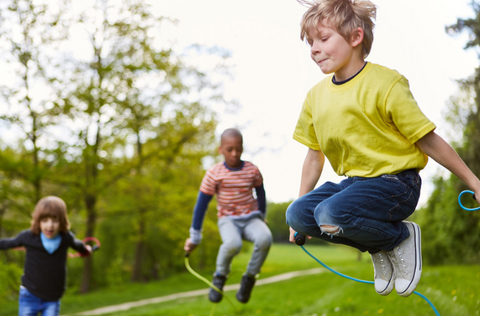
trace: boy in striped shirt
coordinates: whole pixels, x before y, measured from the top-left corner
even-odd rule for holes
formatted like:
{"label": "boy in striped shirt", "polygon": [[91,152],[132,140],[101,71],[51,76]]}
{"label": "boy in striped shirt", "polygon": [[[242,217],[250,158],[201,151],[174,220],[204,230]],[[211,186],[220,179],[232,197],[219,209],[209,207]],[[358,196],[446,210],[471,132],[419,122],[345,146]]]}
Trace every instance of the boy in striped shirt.
{"label": "boy in striped shirt", "polygon": [[[189,254],[202,240],[201,230],[206,210],[213,195],[217,194],[218,226],[222,241],[217,257],[216,268],[213,279],[213,284],[222,291],[229,273],[233,257],[240,252],[242,245],[242,239],[253,242],[254,246],[253,254],[241,281],[241,285],[236,295],[237,299],[243,303],[247,303],[256,279],[267,256],[272,242],[272,235],[265,221],[266,201],[262,175],[257,166],[250,162],[241,160],[241,155],[243,151],[243,136],[237,129],[229,128],[222,133],[219,151],[224,157],[225,161],[216,164],[207,171],[202,181],[193,216],[192,225],[190,229],[190,237],[186,240],[184,249]],[[223,295],[212,288],[209,293],[209,300],[215,303],[220,302]],[[255,188],[257,199],[252,195]]]}

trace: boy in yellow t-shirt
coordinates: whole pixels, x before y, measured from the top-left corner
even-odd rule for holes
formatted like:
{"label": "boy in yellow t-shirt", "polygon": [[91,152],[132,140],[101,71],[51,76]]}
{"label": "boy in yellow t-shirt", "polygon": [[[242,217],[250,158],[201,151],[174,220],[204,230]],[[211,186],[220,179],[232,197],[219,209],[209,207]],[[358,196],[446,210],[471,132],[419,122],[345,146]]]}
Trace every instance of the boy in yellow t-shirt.
{"label": "boy in yellow t-shirt", "polygon": [[[375,290],[382,295],[387,295],[395,288],[399,295],[408,296],[413,293],[421,277],[421,261],[420,227],[415,223],[404,221],[414,212],[420,194],[421,180],[418,171],[424,168],[429,156],[460,178],[480,197],[480,182],[451,147],[434,132],[435,125],[425,117],[411,94],[407,80],[396,71],[364,61],[371,49],[376,8],[369,0],[319,0],[312,2],[298,0],[309,7],[301,20],[301,39],[307,41],[310,46],[312,58],[324,74],[332,74],[313,87],[306,96],[294,134],[294,139],[309,147],[303,166],[299,198],[288,207],[286,214],[287,222],[290,227],[290,241],[294,242],[295,232],[340,244],[345,244],[370,253],[373,261],[375,277]],[[348,177],[338,184],[327,182],[315,189],[322,172],[325,156],[329,160],[336,173]]]}

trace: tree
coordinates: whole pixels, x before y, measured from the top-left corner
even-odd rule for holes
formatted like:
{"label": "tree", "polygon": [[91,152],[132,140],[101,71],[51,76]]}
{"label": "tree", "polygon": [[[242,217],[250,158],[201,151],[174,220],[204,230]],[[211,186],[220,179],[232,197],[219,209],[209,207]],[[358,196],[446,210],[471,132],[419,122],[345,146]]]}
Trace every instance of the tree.
{"label": "tree", "polygon": [[68,1],[61,2],[54,6],[31,0],[2,1],[0,9],[0,18],[3,22],[0,31],[0,38],[9,50],[9,54],[5,54],[13,75],[9,85],[1,87],[1,95],[8,105],[7,111],[0,116],[0,120],[8,121],[12,127],[20,133],[19,137],[23,143],[20,147],[24,153],[19,157],[23,162],[23,169],[17,169],[18,173],[27,184],[32,186],[32,192],[24,191],[30,198],[29,206],[33,205],[43,196],[42,183],[49,166],[41,162],[42,158],[47,158],[49,149],[55,148],[49,145],[48,132],[53,123],[50,110],[52,106],[48,93],[47,65],[49,60],[49,52],[65,37],[64,26],[65,21],[62,14]]}
{"label": "tree", "polygon": [[[71,159],[77,163],[75,184],[83,198],[86,209],[86,236],[94,235],[98,217],[97,204],[107,188],[128,176],[131,184],[139,190],[129,192],[134,193],[137,205],[134,210],[138,216],[135,222],[136,240],[136,253],[132,279],[139,280],[145,245],[147,209],[153,209],[148,196],[155,193],[150,191],[144,177],[150,168],[149,164],[162,162],[167,169],[191,147],[198,153],[205,153],[203,147],[212,139],[215,126],[214,115],[205,104],[223,102],[217,85],[204,73],[186,65],[180,56],[174,53],[171,48],[161,47],[165,43],[158,44],[159,30],[166,19],[154,17],[142,1],[126,1],[120,4],[102,0],[96,0],[94,6],[87,8],[78,21],[90,40],[90,56],[83,62],[73,61],[71,68],[76,70],[60,80],[63,95],[56,105],[56,110],[70,118],[68,126],[79,126],[71,135],[78,149],[77,156]],[[91,258],[86,258],[81,292],[88,291],[92,267]],[[220,60],[228,56],[221,55]]]}
{"label": "tree", "polygon": [[[31,94],[28,99],[34,111],[3,111],[0,127],[30,122],[27,127],[37,126],[34,133],[38,151],[27,138],[31,130],[25,129],[24,138],[15,138],[7,144],[0,143],[0,195],[9,197],[0,204],[0,233],[7,227],[9,237],[25,227],[35,201],[25,189],[29,174],[39,174],[37,195],[56,194],[67,202],[72,229],[79,236],[95,236],[106,240],[109,246],[94,256],[69,263],[69,286],[76,285],[81,278],[80,291],[86,292],[95,284],[129,280],[142,281],[162,277],[185,268],[177,259],[183,255],[182,245],[189,228],[193,206],[204,171],[203,156],[212,155],[216,117],[212,109],[219,105],[228,106],[222,95],[222,84],[228,52],[217,48],[206,48],[195,45],[182,52],[176,52],[161,32],[163,24],[173,22],[168,19],[155,17],[141,0],[117,1],[97,0],[78,15],[65,6],[51,30],[58,43],[35,37],[39,65],[30,60],[25,65],[34,66],[35,80],[27,81],[29,89],[44,92]],[[220,240],[215,225],[217,212],[209,211],[203,231],[213,242],[200,246],[201,264],[210,263]],[[54,4],[48,1],[43,7],[44,21],[51,21]],[[38,173],[29,173],[35,166],[31,157],[38,157]],[[31,4],[30,11],[37,12],[31,1],[11,1],[12,6],[21,2]],[[47,29],[31,24],[30,34]],[[80,44],[82,52],[69,50],[73,43]],[[3,90],[5,95],[14,98],[16,91]],[[98,272],[93,270],[93,260],[100,262]],[[197,62],[208,57],[208,63]],[[68,17],[69,23],[63,22],[63,17]],[[115,273],[105,272],[114,267]]]}
{"label": "tree", "polygon": [[[440,176],[434,180],[435,188],[427,203],[426,207],[419,212],[419,220],[423,223],[422,232],[424,243],[423,251],[426,260],[437,264],[446,262],[467,263],[477,263],[480,259],[480,239],[471,237],[477,235],[480,228],[480,214],[476,212],[468,212],[462,211],[457,202],[457,198],[460,191],[467,189],[466,185],[452,174],[448,179],[444,179]],[[454,147],[465,162],[476,175],[480,176],[480,68],[477,68],[471,78],[459,81],[460,89],[459,94],[451,99],[448,120],[453,125],[455,130],[463,131],[459,142],[455,143]],[[480,4],[472,2],[475,18],[467,19],[458,19],[456,24],[446,27],[446,33],[453,35],[465,31],[469,32],[470,38],[464,49],[480,49]],[[464,200],[463,204],[474,206],[473,200]]]}

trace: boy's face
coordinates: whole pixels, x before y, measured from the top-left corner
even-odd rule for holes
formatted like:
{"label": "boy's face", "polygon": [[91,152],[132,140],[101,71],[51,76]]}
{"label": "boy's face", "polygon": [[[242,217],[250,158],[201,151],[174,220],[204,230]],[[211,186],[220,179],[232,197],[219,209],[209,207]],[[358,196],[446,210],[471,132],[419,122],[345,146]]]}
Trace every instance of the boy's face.
{"label": "boy's face", "polygon": [[51,217],[45,217],[40,220],[40,229],[43,234],[49,239],[53,238],[59,233],[60,223],[58,219]]}
{"label": "boy's face", "polygon": [[241,157],[243,150],[242,138],[235,136],[226,136],[222,138],[220,147],[219,148],[219,153],[223,155],[227,166],[231,168],[237,168],[241,166]]}
{"label": "boy's face", "polygon": [[311,58],[320,68],[324,74],[329,74],[334,73],[337,81],[345,80],[353,76],[359,71],[358,66],[359,56],[362,63],[363,59],[354,48],[359,45],[353,40],[349,42],[340,34],[335,30],[329,26],[328,22],[324,20],[317,28],[311,26],[307,31],[307,41],[311,48]]}

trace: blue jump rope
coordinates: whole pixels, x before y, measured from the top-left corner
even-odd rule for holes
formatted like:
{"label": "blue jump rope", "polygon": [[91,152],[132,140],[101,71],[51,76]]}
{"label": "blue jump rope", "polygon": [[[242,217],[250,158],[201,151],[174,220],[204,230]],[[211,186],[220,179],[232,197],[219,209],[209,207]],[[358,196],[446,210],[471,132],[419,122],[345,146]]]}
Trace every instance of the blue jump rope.
{"label": "blue jump rope", "polygon": [[[306,253],[321,265],[333,273],[350,280],[361,283],[370,284],[374,284],[374,282],[372,281],[363,280],[351,277],[336,271],[326,265],[314,256],[304,248],[305,236],[295,232],[294,239],[295,237],[295,243],[301,247]],[[467,211],[475,211],[480,210],[480,207],[474,208],[468,208],[463,205],[461,201],[461,196],[466,193],[472,194],[472,198],[476,200],[474,192],[467,190],[461,192],[458,198],[458,202],[461,208]],[[420,293],[416,291],[412,292],[425,300],[430,306],[437,316],[441,316],[438,311],[433,304],[427,297]]]}
{"label": "blue jump rope", "polygon": [[[306,253],[321,265],[330,271],[337,275],[350,280],[361,283],[368,284],[374,284],[374,282],[372,281],[363,280],[351,277],[336,271],[329,267],[318,259],[304,248],[305,236],[295,232],[294,239],[295,237],[295,243],[301,247]],[[188,271],[208,285],[217,291],[223,294],[223,292],[206,279],[201,276],[193,270],[190,266],[188,258],[188,253],[185,256],[185,264]],[[472,198],[476,200],[474,192],[467,190],[461,192],[458,198],[458,202],[461,208],[467,211],[475,211],[480,210],[480,207],[474,208],[468,208],[464,206],[461,202],[461,196],[466,193],[472,194]],[[424,295],[416,291],[413,292],[413,293],[424,299],[430,306],[437,316],[441,316],[438,311],[430,300]],[[235,305],[227,298],[230,304],[236,309]],[[213,315],[214,309],[211,311],[211,315]],[[214,303],[214,308],[216,305]]]}

